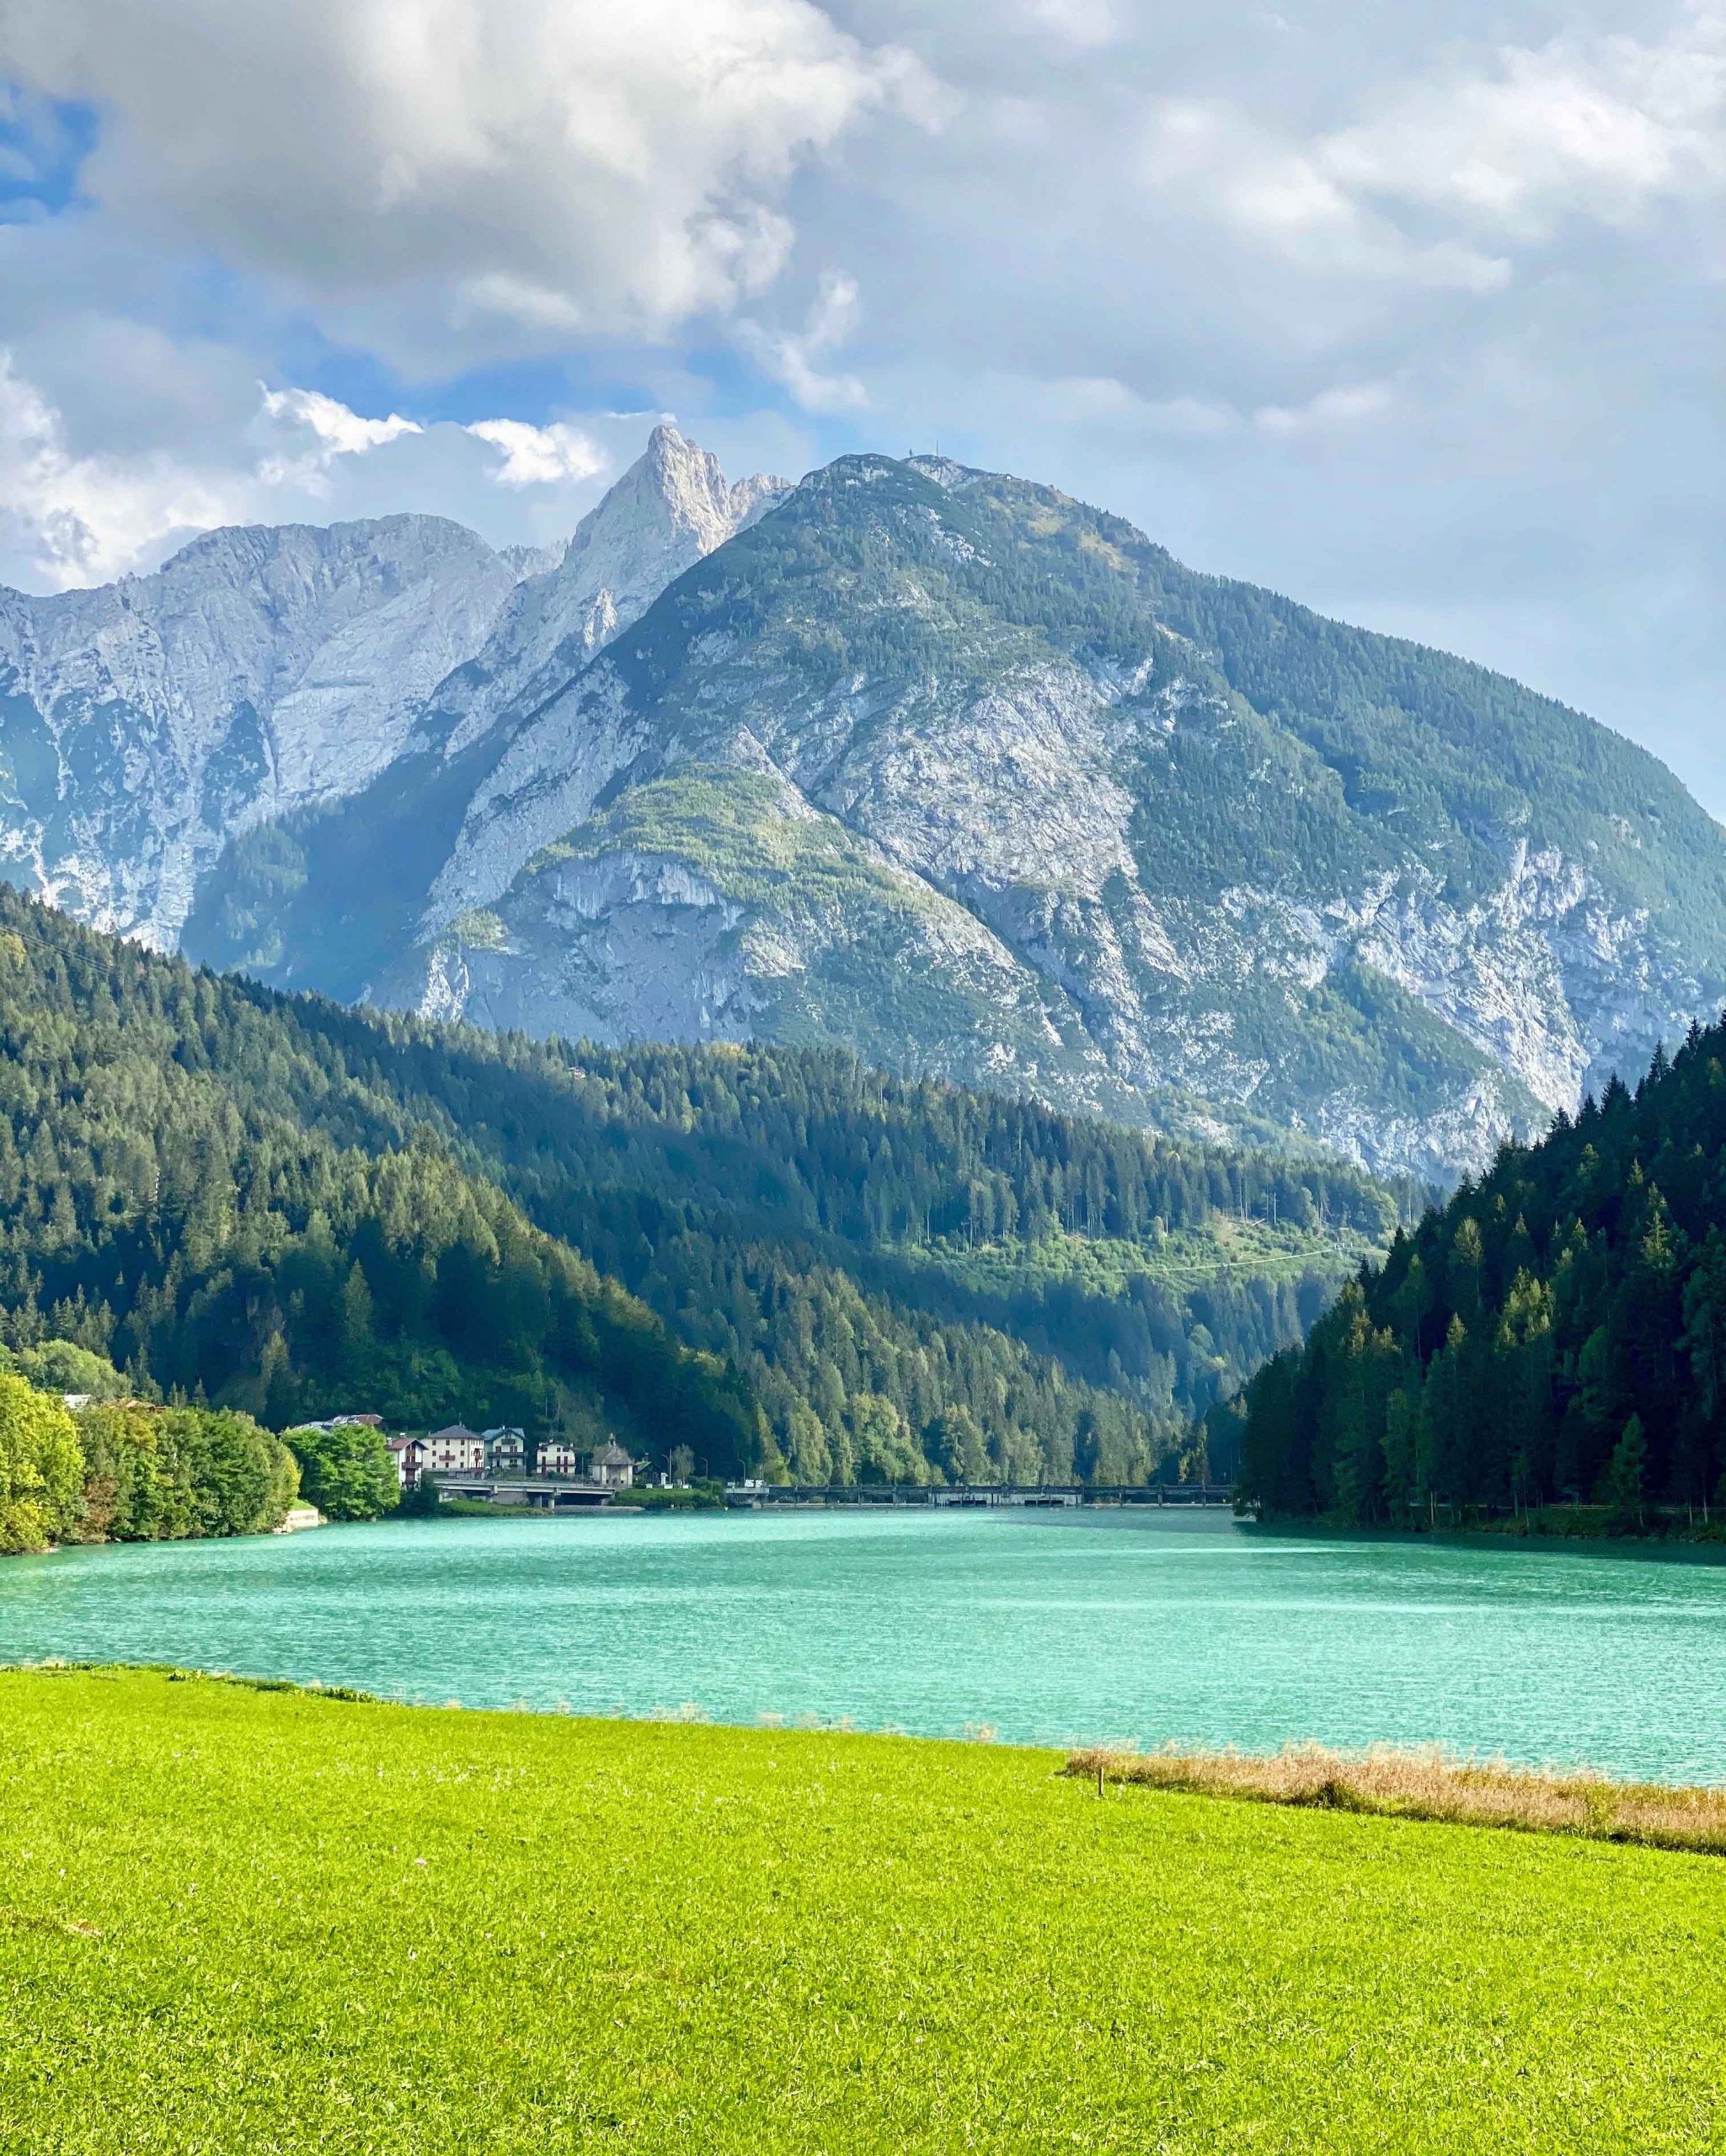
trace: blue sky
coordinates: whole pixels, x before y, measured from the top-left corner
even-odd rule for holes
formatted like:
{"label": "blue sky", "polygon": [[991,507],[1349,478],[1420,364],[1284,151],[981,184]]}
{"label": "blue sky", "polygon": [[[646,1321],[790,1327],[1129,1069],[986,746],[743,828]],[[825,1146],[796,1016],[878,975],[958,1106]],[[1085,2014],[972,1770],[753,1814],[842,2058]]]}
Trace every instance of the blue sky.
{"label": "blue sky", "polygon": [[1720,367],[1726,165],[1726,21],[1717,5],[1556,6],[1522,0],[1380,9],[1231,0],[1180,13],[1110,0],[13,0],[0,23],[0,578],[40,590],[147,568],[206,524],[436,510],[505,542],[566,532],[665,413],[739,470],[799,472],[845,450],[930,448],[1054,483],[1128,515],[1186,559],[1495,664],[1643,739],[1726,814]]}

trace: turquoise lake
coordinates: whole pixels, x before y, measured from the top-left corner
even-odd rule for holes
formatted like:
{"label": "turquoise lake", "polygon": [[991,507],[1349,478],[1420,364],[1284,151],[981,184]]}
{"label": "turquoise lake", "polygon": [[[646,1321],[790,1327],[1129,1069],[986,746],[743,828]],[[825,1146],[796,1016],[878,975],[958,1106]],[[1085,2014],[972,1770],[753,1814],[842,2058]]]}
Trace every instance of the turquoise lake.
{"label": "turquoise lake", "polygon": [[1219,1513],[906,1512],[389,1523],[235,1541],[103,1547],[0,1562],[0,1662],[64,1657],[153,1661],[347,1684],[412,1699],[608,1715],[687,1714],[744,1723],[772,1716],[948,1736],[990,1727],[1005,1742],[1195,1740],[1259,1749],[1308,1736],[1342,1745],[1440,1741],[1461,1750],[1671,1777],[1726,1781],[1726,1566],[1567,1551],[1259,1536]]}

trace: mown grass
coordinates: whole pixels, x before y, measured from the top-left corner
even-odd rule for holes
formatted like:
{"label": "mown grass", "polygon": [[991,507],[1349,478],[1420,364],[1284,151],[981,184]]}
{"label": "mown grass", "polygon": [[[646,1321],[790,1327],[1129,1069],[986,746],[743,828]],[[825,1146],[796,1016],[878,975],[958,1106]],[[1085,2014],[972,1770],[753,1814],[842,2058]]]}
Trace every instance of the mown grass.
{"label": "mown grass", "polygon": [[1070,1754],[1064,1772],[1098,1788],[1124,1785],[1252,1800],[1258,1802],[1526,1832],[1574,1835],[1605,1841],[1714,1855],[1726,1854],[1726,1788],[1622,1782],[1591,1771],[1544,1771],[1459,1758],[1437,1748],[1377,1747],[1350,1754],[1311,1742],[1288,1746],[1276,1754],[1184,1751],[1175,1746],[1146,1754],[1094,1747]]}
{"label": "mown grass", "polygon": [[1593,1842],[1245,1804],[1146,1789],[1098,1798],[1054,1753],[856,1736],[455,1713],[126,1672],[0,1673],[0,2146],[9,2156],[219,2152],[1029,2152],[1691,2151],[1722,2147],[1723,1876],[1714,1860]]}

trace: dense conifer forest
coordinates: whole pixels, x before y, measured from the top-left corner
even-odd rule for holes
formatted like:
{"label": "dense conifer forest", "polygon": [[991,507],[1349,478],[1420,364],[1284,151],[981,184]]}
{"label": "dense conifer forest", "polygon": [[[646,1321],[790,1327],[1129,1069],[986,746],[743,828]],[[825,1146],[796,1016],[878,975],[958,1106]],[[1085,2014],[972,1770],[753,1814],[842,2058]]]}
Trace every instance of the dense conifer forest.
{"label": "dense conifer forest", "polygon": [[[579,1049],[361,1012],[222,979],[83,930],[30,901],[0,891],[0,1322],[13,1348],[61,1337],[113,1359],[147,1385],[244,1410],[273,1428],[363,1406],[409,1426],[462,1417],[589,1434],[612,1428],[649,1457],[685,1444],[708,1470],[838,1480],[981,1475],[1128,1481],[1197,1467],[1193,1422],[1319,1311],[1348,1249],[1389,1231],[1396,1202],[1353,1171],[1173,1146],[1028,1105],[883,1078],[835,1050]],[[1299,1261],[1275,1273],[1223,1269],[1191,1286],[1157,1275],[1158,1253],[1239,1222],[1274,1223]],[[1081,1245],[1115,1253],[1119,1275],[1103,1287],[1029,1257]],[[1010,1253],[1005,1273],[980,1283],[964,1261],[979,1251]]]}
{"label": "dense conifer forest", "polygon": [[1491,1171],[1397,1239],[1382,1265],[1365,1267],[1300,1348],[1271,1359],[1248,1387],[1241,1492],[1269,1514],[1330,1514],[1348,1521],[1413,1524],[1561,1502],[1598,1503],[1629,1527],[1654,1502],[1702,1509],[1726,1498],[1726,1028],[1694,1028],[1670,1062],[1660,1053],[1633,1094],[1617,1079],[1533,1148],[1504,1148]]}

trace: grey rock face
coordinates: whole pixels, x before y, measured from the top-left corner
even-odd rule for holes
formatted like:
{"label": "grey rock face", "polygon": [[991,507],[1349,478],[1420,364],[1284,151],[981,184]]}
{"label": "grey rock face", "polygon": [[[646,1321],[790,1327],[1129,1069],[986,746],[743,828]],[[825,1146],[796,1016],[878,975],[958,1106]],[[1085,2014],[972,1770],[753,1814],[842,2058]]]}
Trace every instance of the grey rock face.
{"label": "grey rock face", "polygon": [[232,834],[303,804],[356,791],[398,754],[422,700],[486,635],[515,587],[515,573],[470,531],[440,518],[403,516],[337,527],[232,528],[195,540],[154,575],[43,599],[0,590],[0,859],[12,875],[94,925],[171,948],[190,909],[197,878]]}
{"label": "grey rock face", "polygon": [[259,825],[358,793],[422,737],[459,749],[521,701],[564,680],[686,568],[760,515],[784,493],[783,483],[758,477],[729,486],[714,459],[666,425],[565,544],[494,552],[466,529],[441,518],[405,515],[350,525],[220,530],[192,542],[155,575],[43,599],[0,590],[0,869],[94,925],[173,948],[190,912],[200,882],[227,844]]}
{"label": "grey rock face", "polygon": [[1272,595],[1188,573],[1130,527],[1049,490],[945,462],[847,458],[801,483],[725,481],[714,460],[665,426],[562,550],[496,552],[439,520],[210,535],[152,578],[49,601],[0,597],[0,862],[86,918],[170,944],[193,913],[193,955],[445,1017],[602,1039],[837,1038],[877,1062],[1214,1137],[1324,1144],[1373,1167],[1443,1176],[1473,1168],[1715,1006],[1726,986],[1726,839],[1659,765],[1585,719],[1460,661],[1323,622]]}

